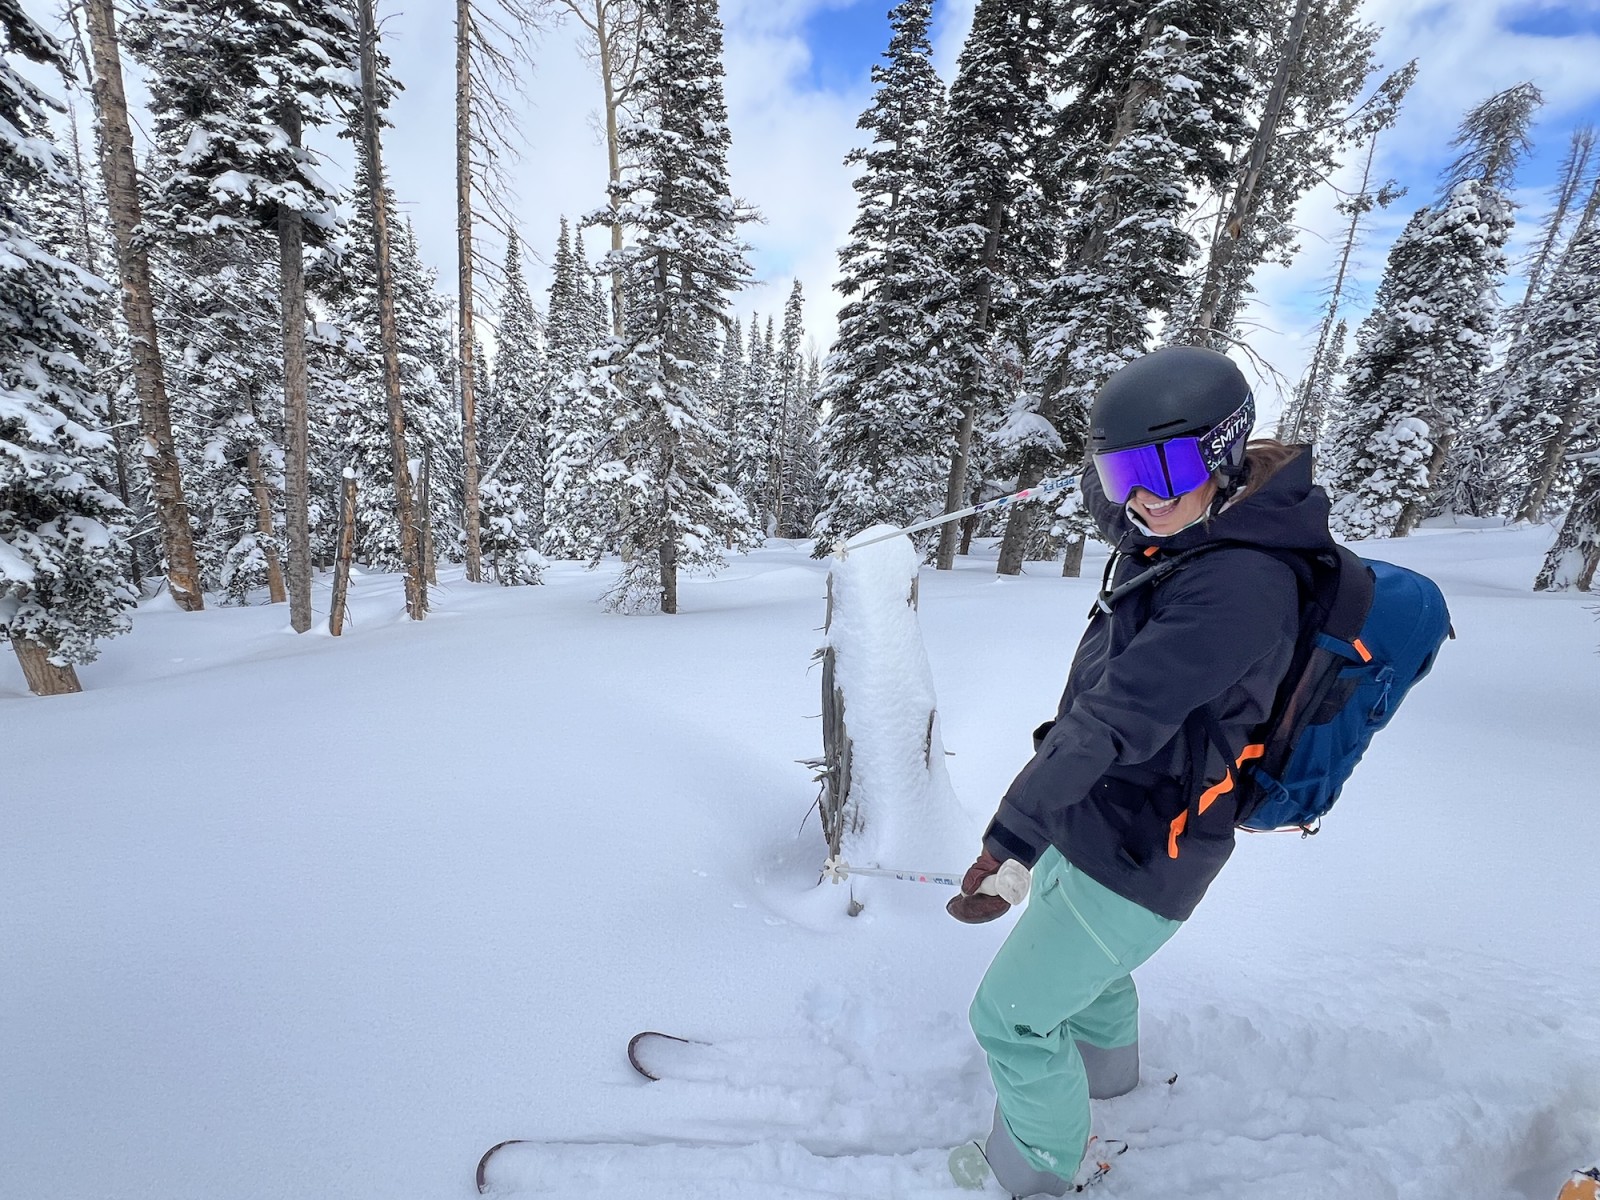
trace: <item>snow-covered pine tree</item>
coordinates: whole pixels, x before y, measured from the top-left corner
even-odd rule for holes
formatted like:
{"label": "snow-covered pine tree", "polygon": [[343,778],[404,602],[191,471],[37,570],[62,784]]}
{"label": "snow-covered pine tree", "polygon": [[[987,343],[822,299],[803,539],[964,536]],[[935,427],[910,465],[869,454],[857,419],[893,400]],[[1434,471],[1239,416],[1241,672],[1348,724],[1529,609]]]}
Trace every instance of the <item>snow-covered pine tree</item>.
{"label": "snow-covered pine tree", "polygon": [[1479,383],[1491,360],[1499,287],[1507,268],[1504,248],[1514,220],[1509,193],[1515,168],[1527,144],[1526,128],[1540,99],[1537,90],[1524,83],[1492,97],[1467,114],[1454,144],[1464,149],[1444,176],[1449,191],[1435,206],[1414,215],[1391,250],[1378,299],[1350,362],[1338,433],[1340,467],[1331,477],[1334,528],[1351,538],[1407,535],[1425,514],[1458,431],[1475,423],[1482,404]]}
{"label": "snow-covered pine tree", "polygon": [[677,612],[679,570],[720,565],[724,548],[754,545],[758,533],[742,500],[719,479],[727,437],[709,419],[705,398],[716,374],[719,331],[727,326],[730,296],[751,278],[737,226],[751,217],[732,200],[727,161],[730,138],[723,92],[722,31],[716,0],[648,0],[638,97],[641,116],[621,132],[625,172],[614,192],[616,212],[636,238],[623,252],[625,332],[595,364],[623,404],[610,412],[608,458],[623,571],[607,598],[613,609]]}
{"label": "snow-covered pine tree", "polygon": [[858,197],[857,217],[839,257],[841,279],[834,285],[845,298],[818,400],[824,414],[820,434],[821,503],[813,529],[820,557],[866,526],[882,522],[903,525],[936,512],[944,497],[954,421],[949,419],[939,323],[927,300],[950,290],[936,227],[937,204],[942,188],[936,139],[944,121],[944,90],[933,64],[928,33],[932,0],[901,0],[890,13],[891,36],[884,62],[873,67],[874,98],[856,125],[871,136],[867,147],[850,152],[845,163],[862,168],[853,185]]}
{"label": "snow-covered pine tree", "polygon": [[135,392],[137,396],[144,455],[169,590],[181,609],[195,612],[204,607],[181,471],[173,434],[170,407],[154,318],[150,261],[141,234],[143,200],[135,162],[113,0],[88,0],[84,7],[87,19],[101,166],[117,262],[117,271]]}
{"label": "snow-covered pine tree", "polygon": [[[946,478],[944,511],[956,511],[969,503],[973,433],[1003,407],[1005,390],[991,368],[1007,354],[995,344],[997,331],[1015,325],[1008,309],[1024,300],[1024,287],[1051,274],[1061,190],[1047,142],[1053,114],[1047,96],[1051,80],[1050,55],[1059,5],[1041,0],[979,0],[951,88],[942,145],[945,189],[940,199],[943,253],[955,292],[944,300],[944,351],[956,425]],[[953,567],[960,528],[949,522],[940,529],[936,563],[944,571]],[[1002,572],[1015,574],[1021,555],[1012,555],[1016,562],[1003,561]],[[1024,527],[1001,549],[1020,548]]]}
{"label": "snow-covered pine tree", "polygon": [[759,314],[753,314],[751,324],[745,386],[737,404],[734,423],[729,429],[735,472],[734,486],[762,530],[773,533],[772,472],[779,420],[776,401],[777,371],[774,323],[769,315],[764,324]]}
{"label": "snow-covered pine tree", "polygon": [[785,306],[783,322],[775,350],[773,377],[778,419],[771,479],[775,536],[783,537],[803,537],[809,528],[810,514],[801,511],[810,480],[807,472],[815,467],[807,461],[806,447],[815,431],[815,418],[804,396],[804,363],[800,347],[804,338],[803,291],[800,279],[795,279]]}
{"label": "snow-covered pine tree", "polygon": [[111,440],[105,429],[105,403],[82,359],[99,341],[85,323],[91,304],[108,286],[74,265],[42,250],[33,238],[30,202],[44,186],[73,187],[67,162],[50,137],[48,109],[57,105],[11,63],[16,55],[71,77],[62,47],[12,0],[0,0],[0,176],[8,182],[0,195],[0,637],[11,643],[32,692],[47,695],[80,690],[74,666],[95,659],[99,642],[125,630],[135,598],[122,570],[123,505],[93,480],[108,468]]}
{"label": "snow-covered pine tree", "polygon": [[[1063,258],[1027,314],[1035,334],[1026,393],[1030,403],[1011,414],[1007,438],[1025,445],[1019,487],[1075,466],[1085,455],[1088,404],[1106,376],[1149,349],[1151,321],[1170,312],[1182,294],[1186,270],[1199,251],[1189,226],[1191,190],[1216,189],[1232,170],[1225,151],[1238,139],[1245,74],[1240,68],[1249,18],[1236,6],[1213,0],[1163,0],[1130,25],[1121,10],[1084,4],[1073,12],[1078,31],[1066,55],[1068,98],[1058,117],[1059,153],[1076,194],[1063,231]],[[1084,536],[1084,522],[1055,517],[1072,544]]]}
{"label": "snow-covered pine tree", "polygon": [[[1537,520],[1537,505],[1524,515],[1527,500],[1538,490],[1541,504],[1549,489],[1537,489],[1533,474],[1548,432],[1561,418],[1542,408],[1552,394],[1529,376],[1531,352],[1538,347],[1528,334],[1528,322],[1541,300],[1550,265],[1559,259],[1572,205],[1584,186],[1593,145],[1593,129],[1587,126],[1575,131],[1559,179],[1552,209],[1546,218],[1528,267],[1528,281],[1521,301],[1507,312],[1508,342],[1502,359],[1489,377],[1486,388],[1488,416],[1467,432],[1453,456],[1454,483],[1447,507],[1479,516],[1493,514]],[[1593,220],[1600,205],[1600,178],[1597,174],[1569,244],[1573,244]]]}
{"label": "snow-covered pine tree", "polygon": [[592,299],[581,262],[573,246],[568,223],[562,217],[547,305],[546,328],[547,396],[543,451],[544,520],[542,549],[551,558],[594,559],[602,552],[608,523],[600,511],[594,483],[596,455],[603,442],[608,415],[601,394],[590,389],[587,373],[590,354],[598,347],[600,334],[593,325]]}
{"label": "snow-covered pine tree", "polygon": [[[59,147],[69,160],[69,174],[41,178],[28,201],[35,241],[50,254],[80,267],[101,280],[113,274],[112,235],[101,173],[91,168],[92,142],[81,134],[77,108],[69,91],[66,96],[66,142]],[[120,414],[138,409],[126,328],[115,288],[108,288],[91,297],[80,319],[97,343],[86,347],[80,356],[92,379],[92,392],[104,395],[112,448],[109,476],[96,480],[115,494],[129,512],[125,516],[128,526],[154,531],[157,524],[150,497],[151,489],[148,468],[142,456],[129,451],[138,436]],[[154,537],[142,537],[143,550],[130,539],[125,560],[134,591],[139,593],[144,573],[161,570]]]}
{"label": "snow-covered pine tree", "polygon": [[[409,221],[391,223],[390,252],[400,385],[411,487],[419,490],[424,462],[429,472],[428,524],[436,547],[454,558],[459,528],[459,424],[446,375],[451,357],[448,301],[438,294],[436,275],[421,262]],[[405,570],[402,530],[395,500],[393,450],[390,441],[375,260],[370,253],[349,253],[321,296],[335,324],[357,348],[347,362],[348,387],[323,419],[339,434],[338,467],[354,467],[359,481],[356,558],[377,571]],[[353,245],[370,247],[373,234],[370,204],[363,198],[355,206],[347,231]],[[357,163],[355,194],[364,198],[370,183],[364,163]],[[419,496],[416,521],[424,523]],[[388,198],[389,212],[396,210],[392,193]]]}
{"label": "snow-covered pine tree", "polygon": [[323,244],[338,228],[337,196],[314,168],[314,156],[303,144],[304,127],[323,125],[359,107],[359,47],[352,10],[340,0],[155,0],[145,12],[151,24],[141,37],[165,43],[173,60],[191,62],[197,79],[205,81],[169,133],[187,148],[176,171],[152,200],[152,213],[173,229],[204,237],[246,227],[278,235],[285,421],[286,573],[293,629],[304,633],[311,621],[309,418],[306,370],[305,246]]}
{"label": "snow-covered pine tree", "polygon": [[737,430],[736,421],[740,403],[748,385],[748,365],[745,356],[742,320],[736,317],[724,335],[718,376],[715,390],[714,419],[719,428],[729,431],[730,435],[723,475],[724,482],[736,488]]}
{"label": "snow-covered pine tree", "polygon": [[218,237],[196,234],[190,213],[159,201],[183,166],[193,120],[219,105],[229,105],[236,116],[243,106],[206,52],[208,43],[187,37],[151,9],[132,17],[126,27],[129,47],[143,67],[150,92],[154,141],[144,174],[157,201],[144,222],[154,263],[160,344],[168,389],[184,418],[175,428],[178,451],[186,465],[188,507],[195,520],[195,544],[202,585],[240,604],[264,586],[273,604],[287,599],[283,567],[282,354],[275,350],[281,310],[274,239],[257,228],[231,228]]}
{"label": "snow-covered pine tree", "polygon": [[197,522],[196,547],[204,586],[223,592],[231,603],[246,604],[253,593],[265,587],[271,604],[287,600],[282,564],[282,507],[284,459],[281,428],[282,360],[275,350],[280,312],[276,248],[260,233],[236,239],[189,239],[158,247],[160,323],[170,391],[184,416],[177,428],[180,453],[189,465],[189,507]]}
{"label": "snow-covered pine tree", "polygon": [[1574,587],[1584,591],[1591,590],[1600,564],[1600,450],[1595,450],[1573,463],[1580,476],[1571,505],[1534,583],[1535,590],[1564,590]]}
{"label": "snow-covered pine tree", "polygon": [[1563,252],[1547,286],[1527,312],[1525,368],[1516,375],[1520,392],[1512,407],[1528,418],[1514,427],[1515,436],[1499,446],[1500,452],[1515,460],[1504,465],[1505,474],[1516,482],[1517,520],[1532,521],[1543,518],[1566,460],[1600,450],[1600,226],[1599,222],[1584,230]]}
{"label": "snow-covered pine tree", "polygon": [[483,508],[482,551],[487,570],[504,585],[538,582],[541,563],[537,550],[543,523],[543,451],[546,419],[543,409],[549,391],[535,310],[523,271],[519,238],[513,229],[508,238],[501,293],[492,393],[482,396],[482,443],[485,465],[480,490]]}

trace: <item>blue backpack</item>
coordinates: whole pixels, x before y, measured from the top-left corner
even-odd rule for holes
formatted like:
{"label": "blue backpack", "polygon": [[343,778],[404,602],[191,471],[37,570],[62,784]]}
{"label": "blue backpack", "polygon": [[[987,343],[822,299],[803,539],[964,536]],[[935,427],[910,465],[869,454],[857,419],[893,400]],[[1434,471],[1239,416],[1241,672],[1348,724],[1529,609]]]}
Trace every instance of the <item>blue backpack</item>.
{"label": "blue backpack", "polygon": [[1454,634],[1444,596],[1433,581],[1417,572],[1383,561],[1362,558],[1340,546],[1331,555],[1310,558],[1313,584],[1303,599],[1300,634],[1293,659],[1268,718],[1239,761],[1242,790],[1237,798],[1239,826],[1258,831],[1299,828],[1307,835],[1315,832],[1376,733],[1386,726],[1411,688],[1430,671],[1439,648]]}
{"label": "blue backpack", "polygon": [[[1313,835],[1377,732],[1386,726],[1411,687],[1428,673],[1443,642],[1454,635],[1445,601],[1436,583],[1421,574],[1387,562],[1362,558],[1342,546],[1321,555],[1251,546],[1290,565],[1303,582],[1300,631],[1292,661],[1269,714],[1241,754],[1228,745],[1212,713],[1203,709],[1187,727],[1191,762],[1203,762],[1206,740],[1237,766],[1237,824],[1253,831],[1297,829]],[[1099,605],[1107,610],[1120,596],[1147,584],[1157,583],[1190,558],[1224,547],[1248,544],[1221,541],[1180,553],[1101,595]]]}

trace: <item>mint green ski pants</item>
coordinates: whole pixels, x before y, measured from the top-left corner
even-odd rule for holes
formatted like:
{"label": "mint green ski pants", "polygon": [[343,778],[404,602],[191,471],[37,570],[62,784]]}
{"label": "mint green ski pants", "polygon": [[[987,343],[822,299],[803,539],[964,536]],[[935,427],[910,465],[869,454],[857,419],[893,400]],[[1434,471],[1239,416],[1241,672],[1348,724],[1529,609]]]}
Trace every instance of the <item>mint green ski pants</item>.
{"label": "mint green ski pants", "polygon": [[1037,1169],[1071,1179],[1081,1162],[1090,1134],[1089,1086],[1077,1039],[1106,1050],[1130,1045],[1138,1039],[1138,1000],[1130,972],[1154,954],[1181,925],[1117,895],[1080,872],[1051,847],[1035,865],[1029,903],[986,972],[970,1008],[971,1027],[986,1054],[1004,1121],[1027,1160]]}

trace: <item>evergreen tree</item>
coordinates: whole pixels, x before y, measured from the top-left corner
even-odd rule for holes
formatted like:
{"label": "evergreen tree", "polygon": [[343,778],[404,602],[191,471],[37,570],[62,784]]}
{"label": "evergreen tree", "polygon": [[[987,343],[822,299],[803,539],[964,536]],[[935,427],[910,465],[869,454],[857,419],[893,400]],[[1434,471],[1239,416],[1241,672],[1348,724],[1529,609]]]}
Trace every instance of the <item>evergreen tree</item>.
{"label": "evergreen tree", "polygon": [[774,391],[778,418],[772,471],[773,524],[778,537],[801,537],[809,527],[809,518],[800,521],[795,514],[807,490],[806,446],[815,430],[815,420],[804,397],[804,363],[800,349],[804,337],[803,288],[796,278],[787,301],[774,362]]}
{"label": "evergreen tree", "polygon": [[1527,418],[1511,425],[1516,434],[1498,448],[1505,458],[1500,470],[1512,483],[1517,519],[1531,521],[1544,517],[1552,494],[1560,494],[1558,483],[1566,459],[1600,450],[1600,319],[1600,224],[1585,230],[1563,253],[1547,288],[1527,313],[1527,368],[1516,375],[1520,391],[1510,408]]}
{"label": "evergreen tree", "polygon": [[292,627],[305,632],[311,620],[310,480],[303,248],[323,244],[338,230],[337,196],[313,167],[313,155],[303,146],[303,128],[328,123],[360,106],[358,47],[352,12],[339,0],[157,0],[142,15],[135,52],[184,66],[168,72],[175,85],[187,78],[189,93],[183,106],[154,113],[158,134],[185,148],[150,204],[152,219],[169,229],[203,237],[254,228],[278,235],[284,390],[287,575]]}
{"label": "evergreen tree", "polygon": [[772,514],[771,474],[773,450],[776,438],[777,415],[774,403],[775,353],[772,321],[767,319],[763,336],[761,317],[757,314],[752,317],[749,341],[749,351],[743,389],[737,400],[730,432],[735,488],[763,530],[771,531]]}
{"label": "evergreen tree", "polygon": [[748,366],[745,356],[742,322],[736,317],[724,336],[718,377],[715,392],[714,419],[719,428],[730,431],[729,450],[724,467],[723,480],[731,486],[736,486],[737,473],[736,462],[738,455],[737,416],[748,385]]}
{"label": "evergreen tree", "polygon": [[14,54],[70,76],[62,47],[10,0],[0,0],[0,174],[8,183],[0,195],[0,636],[13,645],[32,691],[42,694],[79,690],[73,664],[94,661],[100,641],[124,631],[135,598],[121,569],[123,506],[93,479],[102,473],[112,442],[105,430],[105,398],[97,389],[82,359],[98,342],[84,322],[107,284],[42,249],[34,239],[31,204],[45,187],[72,188],[67,162],[50,138],[48,110],[56,104],[12,65]]}
{"label": "evergreen tree", "polygon": [[[1453,456],[1455,483],[1448,507],[1480,516],[1494,512],[1504,516],[1537,519],[1538,504],[1525,512],[1527,499],[1535,492],[1535,463],[1541,460],[1540,446],[1559,416],[1544,409],[1552,394],[1530,377],[1532,352],[1538,347],[1529,330],[1529,322],[1545,294],[1541,287],[1551,263],[1558,260],[1570,210],[1584,182],[1593,139],[1593,129],[1585,126],[1574,134],[1550,214],[1545,223],[1528,270],[1528,281],[1521,301],[1506,313],[1510,334],[1503,359],[1490,375],[1486,389],[1488,417],[1471,429]],[[1600,206],[1600,178],[1592,181],[1589,198],[1568,245],[1576,245]],[[1548,485],[1538,489],[1541,503],[1548,492]]]}
{"label": "evergreen tree", "polygon": [[[186,466],[188,506],[197,526],[195,544],[202,585],[242,604],[261,587],[275,604],[287,599],[283,569],[282,357],[275,351],[280,311],[275,245],[259,229],[233,229],[223,236],[196,235],[189,211],[160,202],[152,206],[145,226],[152,236],[161,350],[169,390],[185,417],[175,428],[176,445]],[[190,125],[220,103],[238,120],[244,104],[215,73],[218,64],[198,59],[206,44],[180,36],[156,15],[148,11],[129,23],[129,44],[145,67],[155,121],[155,141],[145,173],[154,195],[163,197],[183,170]]]}
{"label": "evergreen tree", "polygon": [[543,442],[543,552],[554,558],[593,559],[602,552],[607,525],[595,491],[594,468],[605,437],[608,411],[604,402],[604,390],[592,387],[588,374],[589,360],[603,336],[594,326],[592,298],[563,217],[554,262],[554,274],[548,297],[546,328],[547,391],[544,405],[547,413]]}
{"label": "evergreen tree", "polygon": [[1339,431],[1340,467],[1331,477],[1335,527],[1349,537],[1406,536],[1426,513],[1433,493],[1447,494],[1453,481],[1442,473],[1458,432],[1481,421],[1480,381],[1491,360],[1498,287],[1506,272],[1505,246],[1514,220],[1509,191],[1518,159],[1526,146],[1526,128],[1540,95],[1529,85],[1520,85],[1490,98],[1467,114],[1454,144],[1464,148],[1445,176],[1449,191],[1436,206],[1418,211],[1392,249],[1377,302],[1351,363]]}
{"label": "evergreen tree", "polygon": [[536,313],[522,270],[520,242],[514,229],[508,238],[492,390],[480,396],[486,464],[480,490],[483,507],[482,552],[491,574],[502,584],[538,583],[541,560],[536,552],[543,523],[543,451],[546,419],[543,410],[548,392]]}
{"label": "evergreen tree", "polygon": [[846,164],[862,168],[854,183],[859,211],[840,257],[839,291],[845,298],[834,343],[825,363],[819,402],[825,414],[820,432],[821,502],[813,530],[820,556],[865,526],[883,522],[902,525],[936,512],[943,499],[951,449],[946,366],[939,352],[940,328],[926,298],[951,291],[935,224],[941,192],[936,138],[944,123],[944,90],[933,65],[928,33],[932,0],[902,0],[890,13],[891,36],[884,63],[873,66],[874,98],[856,125],[870,135],[870,144],[847,155]]}
{"label": "evergreen tree", "polygon": [[[401,390],[411,487],[420,489],[427,470],[428,500],[425,514],[419,496],[417,520],[426,522],[436,550],[454,559],[460,542],[460,421],[447,379],[452,356],[448,300],[438,294],[435,274],[421,262],[409,221],[391,226],[391,266]],[[347,387],[324,418],[339,435],[338,464],[354,468],[359,479],[356,559],[382,571],[405,570],[399,514],[394,503],[394,458],[391,446],[379,323],[378,281],[372,256],[350,254],[323,295],[334,321],[357,350],[347,362]],[[371,204],[355,204],[348,234],[355,245],[372,244]],[[363,163],[357,165],[356,191],[359,198],[371,186]]]}
{"label": "evergreen tree", "polygon": [[[1063,230],[1063,258],[1027,315],[1036,336],[1032,347],[1024,410],[1012,413],[1006,435],[1026,447],[1021,487],[1079,464],[1086,450],[1088,404],[1103,379],[1149,349],[1151,321],[1170,312],[1183,293],[1186,271],[1199,252],[1188,223],[1191,190],[1216,189],[1232,170],[1225,149],[1239,139],[1245,73],[1240,69],[1248,20],[1240,8],[1213,0],[1169,0],[1154,5],[1130,26],[1122,9],[1085,5],[1077,13],[1080,29],[1067,56],[1069,97],[1058,118],[1060,153],[1076,196]],[[1081,521],[1062,524],[1075,543],[1087,527]]]}
{"label": "evergreen tree", "polygon": [[611,411],[607,476],[620,520],[617,532],[625,567],[608,600],[618,610],[677,612],[679,569],[718,565],[724,548],[751,545],[756,533],[745,505],[719,478],[727,437],[710,421],[705,398],[715,377],[718,332],[726,326],[730,296],[751,276],[737,226],[747,218],[730,195],[727,161],[729,137],[722,83],[722,29],[715,0],[651,0],[646,6],[644,54],[638,92],[642,117],[622,133],[623,158],[632,166],[613,190],[616,212],[637,240],[623,251],[620,273],[626,290],[624,338],[616,339],[598,364],[622,404]]}
{"label": "evergreen tree", "polygon": [[[946,483],[945,512],[967,506],[974,429],[991,421],[1004,405],[1006,390],[992,366],[1011,357],[996,337],[1018,325],[1010,309],[1024,300],[1027,283],[1047,277],[1052,262],[1061,189],[1047,147],[1053,113],[1047,100],[1057,4],[1043,0],[980,0],[952,84],[944,139],[946,187],[941,203],[946,260],[956,291],[944,318],[944,340],[958,423]],[[952,568],[959,528],[951,522],[941,528],[937,564],[940,569]]]}

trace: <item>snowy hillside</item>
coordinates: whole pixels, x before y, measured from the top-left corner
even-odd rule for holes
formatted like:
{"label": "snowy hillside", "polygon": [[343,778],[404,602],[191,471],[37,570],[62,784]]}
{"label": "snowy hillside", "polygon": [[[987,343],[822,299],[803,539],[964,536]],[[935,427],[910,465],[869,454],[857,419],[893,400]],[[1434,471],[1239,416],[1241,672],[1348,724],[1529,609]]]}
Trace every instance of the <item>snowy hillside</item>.
{"label": "snowy hillside", "polygon": [[[964,1009],[1008,922],[966,928],[944,915],[947,889],[885,880],[851,881],[866,911],[847,917],[848,887],[816,885],[824,853],[805,767],[820,748],[818,670],[826,569],[797,544],[773,543],[710,580],[684,580],[679,617],[610,617],[594,603],[610,576],[557,566],[543,587],[502,589],[445,578],[425,624],[403,620],[398,577],[359,577],[347,637],[292,636],[282,606],[181,613],[149,603],[70,697],[29,698],[12,656],[0,657],[0,945],[0,1196],[12,1200],[465,1200],[479,1153],[501,1139],[734,1143],[735,1147],[515,1147],[496,1182],[523,1195],[583,1197],[952,1197],[944,1151],[987,1128],[993,1096]],[[1234,1200],[1551,1200],[1568,1170],[1600,1158],[1600,814],[1592,760],[1600,718],[1600,629],[1586,596],[1529,591],[1551,531],[1458,528],[1362,548],[1429,572],[1445,587],[1459,635],[1362,767],[1319,837],[1249,837],[1190,923],[1139,975],[1145,1006],[1143,1087],[1096,1110],[1100,1131],[1132,1143],[1103,1192],[1111,1200],[1224,1197]],[[998,795],[1028,755],[1030,729],[1052,711],[1102,563],[1092,552],[1081,579],[995,577],[992,547],[950,573],[922,572],[920,609],[950,777],[971,828],[918,869],[964,869]],[[657,1084],[633,1074],[622,1050],[645,1027],[713,1040],[718,1047]]]}

